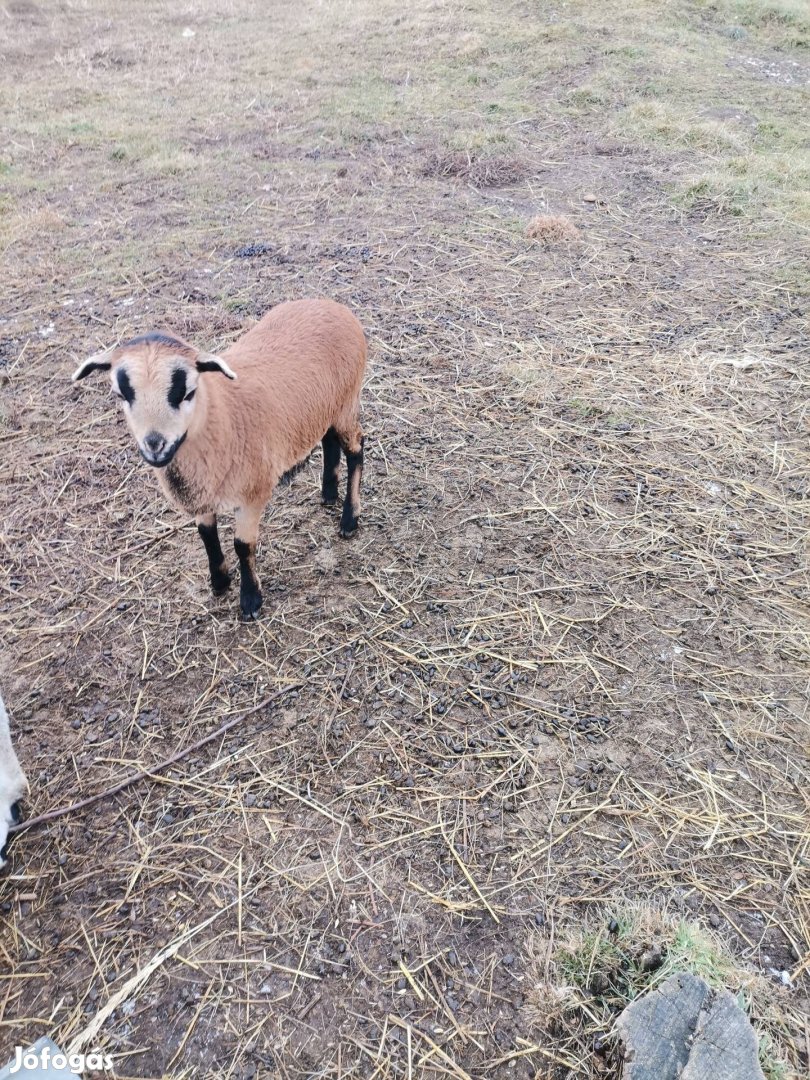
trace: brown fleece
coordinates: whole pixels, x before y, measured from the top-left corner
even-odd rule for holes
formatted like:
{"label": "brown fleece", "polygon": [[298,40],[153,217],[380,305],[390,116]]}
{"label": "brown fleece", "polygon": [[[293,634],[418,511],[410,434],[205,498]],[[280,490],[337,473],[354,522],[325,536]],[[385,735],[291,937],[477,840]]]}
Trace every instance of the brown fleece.
{"label": "brown fleece", "polygon": [[328,300],[302,300],[277,306],[223,354],[238,378],[233,383],[215,372],[199,376],[194,412],[185,440],[172,462],[189,494],[181,494],[163,469],[157,475],[168,498],[193,513],[252,508],[261,513],[281,476],[308,454],[332,426],[343,443],[359,442],[359,398],[366,362],[366,342],[359,323],[346,307]]}

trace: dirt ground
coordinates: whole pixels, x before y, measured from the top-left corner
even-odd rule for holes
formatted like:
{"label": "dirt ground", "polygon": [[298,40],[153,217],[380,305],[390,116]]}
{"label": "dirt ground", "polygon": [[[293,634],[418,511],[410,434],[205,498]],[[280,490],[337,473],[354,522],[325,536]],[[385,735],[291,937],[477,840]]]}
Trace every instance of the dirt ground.
{"label": "dirt ground", "polygon": [[[548,991],[568,993],[554,949],[590,920],[643,900],[707,928],[768,998],[748,995],[752,1020],[775,1048],[768,1080],[807,1075],[810,929],[807,684],[807,234],[791,120],[807,105],[807,31],[789,3],[639,5],[634,15],[612,4],[356,3],[12,3],[1,5],[0,247],[3,257],[0,321],[0,676],[20,758],[30,778],[27,818],[102,791],[133,770],[148,769],[273,694],[273,702],[171,768],[16,838],[0,889],[0,1061],[39,1036],[112,1053],[117,1077],[553,1078],[619,1075],[592,983],[554,1017]],[[165,506],[103,382],[72,387],[69,373],[89,351],[157,325],[220,349],[280,300],[321,293],[351,305],[369,334],[364,517],[356,540],[340,541],[335,514],[319,507],[319,456],[275,499],[261,534],[264,618],[241,624],[236,593],[213,599],[195,527]],[[565,216],[580,235],[571,239],[525,231],[542,213]],[[753,178],[733,162],[775,155]]]}

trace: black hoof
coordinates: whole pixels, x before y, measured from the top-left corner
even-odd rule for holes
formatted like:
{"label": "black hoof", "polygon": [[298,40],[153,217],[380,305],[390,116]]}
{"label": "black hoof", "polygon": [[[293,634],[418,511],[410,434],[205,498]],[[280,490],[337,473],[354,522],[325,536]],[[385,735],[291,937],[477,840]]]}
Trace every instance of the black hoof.
{"label": "black hoof", "polygon": [[322,494],[321,505],[325,507],[331,507],[335,505],[338,501],[338,497],[337,493],[333,496],[328,495],[324,493]]}
{"label": "black hoof", "polygon": [[350,539],[354,537],[358,530],[358,522],[356,519],[350,523],[342,522],[340,527],[339,534],[343,539]]}
{"label": "black hoof", "polygon": [[[0,869],[6,864],[9,858],[9,853],[10,847],[14,838],[13,835],[7,837],[0,851]],[[18,825],[22,819],[22,814],[19,802],[14,802],[9,809],[12,825]]]}
{"label": "black hoof", "polygon": [[259,613],[263,600],[262,593],[252,593],[240,596],[240,605],[243,618],[247,621],[258,618]]}
{"label": "black hoof", "polygon": [[211,586],[214,597],[219,597],[225,594],[231,586],[232,578],[229,573],[224,573],[211,578]]}

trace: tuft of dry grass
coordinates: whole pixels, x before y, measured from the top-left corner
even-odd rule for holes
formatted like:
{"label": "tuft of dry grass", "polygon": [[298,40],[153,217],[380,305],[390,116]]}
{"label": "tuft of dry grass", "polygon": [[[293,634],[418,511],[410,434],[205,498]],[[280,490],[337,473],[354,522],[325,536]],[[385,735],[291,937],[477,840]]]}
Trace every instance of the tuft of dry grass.
{"label": "tuft of dry grass", "polygon": [[463,179],[478,187],[503,187],[515,184],[527,177],[528,169],[526,161],[514,155],[482,154],[471,151],[454,150],[433,153],[424,164],[422,171],[424,176],[446,178]]}
{"label": "tuft of dry grass", "polygon": [[546,244],[552,244],[562,242],[571,242],[579,239],[581,235],[579,230],[570,218],[560,215],[541,214],[534,217],[528,224],[526,228],[526,236],[530,239],[538,240]]}

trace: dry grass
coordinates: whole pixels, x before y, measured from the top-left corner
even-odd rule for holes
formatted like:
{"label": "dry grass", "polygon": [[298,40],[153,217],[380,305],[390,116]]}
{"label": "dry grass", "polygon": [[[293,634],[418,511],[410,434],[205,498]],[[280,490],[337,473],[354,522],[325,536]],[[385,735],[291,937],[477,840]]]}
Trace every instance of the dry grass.
{"label": "dry grass", "polygon": [[516,183],[526,178],[527,168],[525,161],[519,158],[495,154],[482,155],[474,154],[469,151],[452,151],[443,153],[435,153],[430,156],[423,169],[423,175],[430,177],[455,178],[466,180],[478,187],[501,187]]}
{"label": "dry grass", "polygon": [[[610,1017],[580,989],[573,1023],[548,1041],[529,1028],[539,934],[560,926],[566,941],[587,940],[602,917],[652,898],[690,925],[715,921],[731,971],[769,984],[768,1004],[752,1014],[790,1078],[806,1074],[810,899],[808,879],[806,332],[798,294],[805,242],[784,181],[743,198],[739,216],[672,208],[712,154],[723,173],[736,147],[616,136],[615,89],[636,64],[675,84],[671,62],[706,36],[693,7],[577,5],[527,21],[522,5],[317,3],[257,10],[241,0],[184,11],[144,3],[137,26],[96,0],[68,12],[18,4],[9,14],[0,104],[13,123],[1,151],[3,283],[0,623],[3,689],[32,788],[28,816],[94,795],[188,747],[279,690],[283,697],[161,772],[19,838],[0,890],[0,1053],[47,1032],[65,1045],[94,1039],[115,1056],[117,1076],[525,1080],[606,1075],[592,1038]],[[103,387],[72,388],[68,374],[89,348],[161,324],[216,349],[279,299],[326,292],[359,311],[371,339],[365,517],[356,542],[338,543],[336,520],[318,507],[316,460],[274,501],[259,556],[267,613],[255,626],[238,623],[236,598],[211,599],[195,529],[164,507]],[[748,38],[712,37],[729,64],[684,63],[672,107],[699,118],[731,86],[745,111],[793,123],[800,91],[744,76],[733,62],[772,45],[772,23],[751,23]],[[425,170],[426,147],[470,163],[501,155],[522,165],[492,187]],[[589,225],[580,244],[527,244],[524,222],[546,207]],[[566,94],[609,66],[600,101],[572,104]]]}
{"label": "dry grass", "polygon": [[580,232],[571,219],[563,216],[543,214],[535,216],[528,224],[526,231],[527,237],[548,244],[574,241],[580,239]]}

